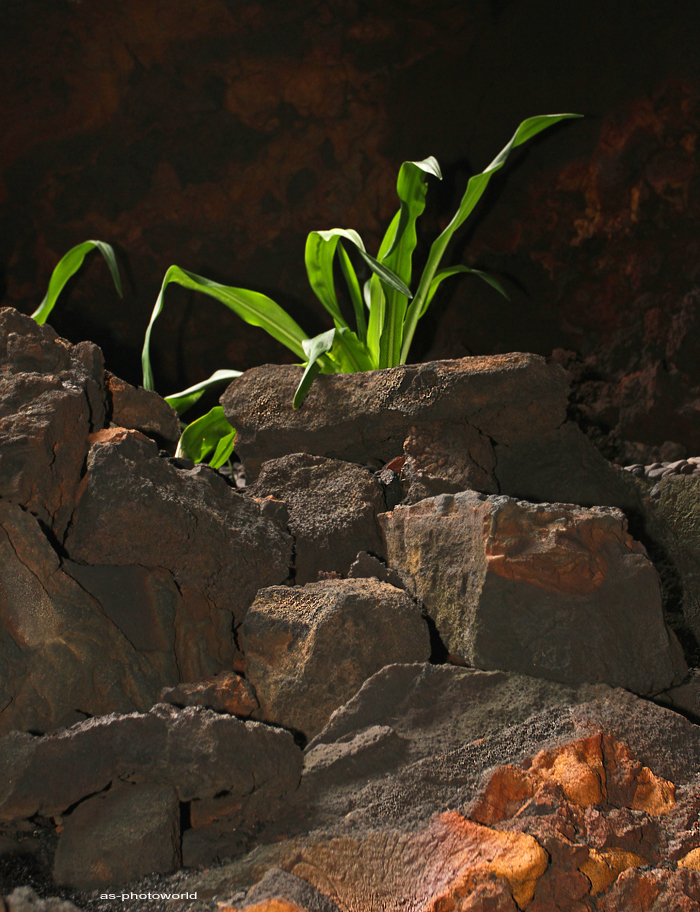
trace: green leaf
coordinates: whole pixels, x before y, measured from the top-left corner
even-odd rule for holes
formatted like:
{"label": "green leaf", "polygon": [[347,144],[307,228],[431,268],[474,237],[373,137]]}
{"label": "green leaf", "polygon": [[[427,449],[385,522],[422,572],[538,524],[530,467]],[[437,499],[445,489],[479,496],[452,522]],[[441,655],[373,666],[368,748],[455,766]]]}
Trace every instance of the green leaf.
{"label": "green leaf", "polygon": [[462,265],[457,265],[438,270],[433,277],[423,310],[421,316],[425,313],[441,282],[446,278],[452,275],[462,273],[471,273],[477,275],[494,288],[509,301],[511,299],[500,282],[494,277],[488,273]]}
{"label": "green leaf", "polygon": [[347,327],[347,323],[342,316],[336,295],[333,277],[333,259],[340,239],[349,240],[356,248],[371,270],[382,282],[411,298],[411,292],[393,272],[368,254],[358,233],[351,229],[332,229],[327,231],[313,231],[308,235],[305,253],[305,259],[308,277],[312,288],[323,305],[333,318],[337,327]]}
{"label": "green leaf", "polygon": [[367,330],[363,299],[356,273],[349,257],[342,243],[340,243],[338,249],[339,256],[341,267],[349,292],[355,315],[358,337],[364,341],[366,340]]}
{"label": "green leaf", "polygon": [[[403,163],[397,179],[397,193],[401,202],[398,225],[390,248],[382,260],[406,285],[410,285],[412,274],[412,258],[417,243],[416,222],[424,210],[427,191],[426,175],[431,174],[441,179],[442,175],[437,160],[432,156],[422,161]],[[380,342],[379,367],[396,366],[400,360],[405,315],[409,299],[394,288],[387,288],[386,295],[384,324]]]}
{"label": "green leaf", "polygon": [[435,241],[431,247],[428,259],[417,292],[407,310],[405,321],[400,363],[406,362],[417,324],[420,317],[425,311],[427,297],[435,274],[449,242],[455,232],[472,212],[485,190],[493,174],[503,166],[512,150],[545,129],[563,120],[582,117],[578,114],[568,113],[567,114],[545,115],[530,118],[522,122],[509,142],[483,172],[472,177],[469,181],[459,207],[452,220]]}
{"label": "green leaf", "polygon": [[190,459],[194,462],[205,462],[208,455],[213,454],[208,462],[212,468],[218,469],[228,461],[234,449],[236,431],[229,423],[221,406],[216,406],[205,415],[190,423],[181,435],[176,454]]}
{"label": "green leaf", "polygon": [[163,307],[165,289],[169,283],[174,282],[184,287],[207,294],[223,303],[249,324],[261,327],[301,358],[306,357],[302,344],[308,337],[293,319],[278,305],[265,295],[249,290],[225,286],[189,272],[173,264],[167,271],[146,331],[142,353],[143,387],[149,390],[154,390],[154,384],[150,356],[150,340],[154,322],[161,312]]}
{"label": "green leaf", "polygon": [[334,328],[309,340],[304,340],[303,346],[308,360],[303,374],[293,399],[293,408],[296,409],[300,407],[307,395],[311,385],[321,369],[319,358],[332,350],[336,329]]}
{"label": "green leaf", "polygon": [[122,290],[119,270],[113,248],[107,243],[97,240],[88,240],[70,249],[62,258],[52,272],[46,296],[32,316],[37,323],[44,324],[53,309],[58,298],[68,281],[82,266],[85,256],[94,249],[99,250],[108,264],[113,280],[120,297],[122,296]]}
{"label": "green leaf", "polygon": [[[374,362],[378,368],[379,363],[380,343],[384,325],[386,297],[381,283],[378,277],[374,273],[364,285],[363,290],[364,299],[369,311],[369,316],[367,336],[367,343]],[[397,232],[400,215],[400,211],[395,214],[388,228],[381,243],[378,253],[378,259],[383,259],[391,247]]]}
{"label": "green leaf", "polygon": [[328,353],[328,358],[333,364],[335,370],[329,371],[322,367],[322,373],[336,372],[347,373],[362,372],[372,370],[376,368],[368,348],[352,331],[346,328],[338,328],[336,333],[332,350]]}
{"label": "green leaf", "polygon": [[178,393],[175,393],[165,397],[165,401],[181,415],[197,402],[208,388],[225,382],[229,382],[237,377],[241,376],[242,372],[233,370],[216,370],[209,378],[194,385]]}

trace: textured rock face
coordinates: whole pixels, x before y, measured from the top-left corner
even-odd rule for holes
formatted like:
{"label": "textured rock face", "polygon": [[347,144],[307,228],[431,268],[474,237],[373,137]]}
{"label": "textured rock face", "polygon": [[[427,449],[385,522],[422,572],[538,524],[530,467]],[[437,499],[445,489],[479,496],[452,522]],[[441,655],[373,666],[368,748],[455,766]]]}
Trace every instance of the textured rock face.
{"label": "textured rock face", "polygon": [[360,551],[381,553],[382,543],[376,516],[386,509],[382,486],[368,470],[354,464],[300,453],[265,462],[256,483],[246,492],[261,498],[272,496],[285,502],[289,514],[288,527],[295,539],[295,582],[300,585],[317,580],[319,571],[334,571],[345,575]]}
{"label": "textured rock face", "polygon": [[630,480],[608,464],[575,425],[565,424],[568,389],[566,374],[556,365],[549,365],[537,355],[511,354],[403,366],[360,374],[340,374],[317,377],[302,408],[292,409],[293,394],[300,377],[300,368],[269,365],[251,370],[232,382],[221,399],[227,418],[238,431],[237,446],[249,479],[256,479],[263,461],[292,453],[304,452],[355,462],[389,462],[405,450],[412,471],[454,490],[473,488],[489,493],[499,492],[540,500],[617,505],[636,505],[636,493]]}
{"label": "textured rock face", "polygon": [[246,671],[260,702],[259,718],[299,730],[310,738],[321,730],[334,710],[351,697],[366,680],[383,666],[397,662],[428,660],[430,649],[428,629],[417,608],[403,591],[375,580],[330,580],[293,589],[278,587],[262,590],[248,612],[241,628],[241,642],[246,658]]}
{"label": "textured rock face", "polygon": [[604,682],[640,693],[654,693],[680,682],[685,671],[681,649],[663,621],[660,588],[657,575],[642,546],[628,535],[623,514],[611,508],[584,509],[558,504],[533,505],[503,497],[487,497],[470,492],[427,499],[413,506],[399,507],[381,517],[389,565],[400,572],[410,584],[411,591],[424,603],[449,651],[479,668],[501,668],[567,682]]}
{"label": "textured rock face", "polygon": [[244,718],[248,717],[259,706],[251,685],[245,679],[233,672],[224,672],[219,675],[203,679],[194,683],[182,684],[172,688],[165,688],[161,694],[161,701],[180,706],[201,706],[219,712],[224,712]]}
{"label": "textured rock face", "polygon": [[141,784],[137,785],[119,783],[106,792],[85,800],[66,818],[54,861],[54,879],[57,884],[88,890],[127,883],[153,873],[170,873],[180,866],[180,808],[175,791],[170,785]]}
{"label": "textured rock face", "polygon": [[88,715],[149,709],[157,699],[162,685],[179,681],[173,638],[174,607],[168,597],[172,594],[163,580],[152,577],[151,594],[155,596],[150,627],[141,623],[142,638],[129,639],[134,630],[126,624],[113,621],[94,597],[60,568],[58,557],[44,536],[36,520],[15,505],[0,500],[0,734],[14,730],[44,732],[79,721]]}
{"label": "textured rock face", "polygon": [[71,560],[93,564],[138,564],[169,569],[182,589],[193,589],[213,603],[223,619],[241,618],[260,586],[281,583],[288,575],[291,556],[291,539],[275,522],[263,516],[257,506],[230,488],[222,478],[205,466],[185,471],[158,457],[157,445],[137,432],[111,428],[94,436],[73,520],[64,546]]}
{"label": "textured rock face", "polygon": [[39,737],[15,732],[0,739],[0,820],[24,819],[38,813],[47,816],[59,815],[86,798],[101,791],[119,778],[173,787],[180,802],[211,798],[224,791],[234,798],[257,794],[262,803],[273,803],[296,788],[301,770],[301,755],[289,732],[192,707],[182,710],[161,703],[148,714],[111,715],[87,721],[53,735]]}
{"label": "textured rock face", "polygon": [[89,342],[73,346],[61,338],[48,326],[41,326],[9,307],[0,311],[0,496],[25,507],[59,536],[63,534],[71,513],[88,446],[88,434],[104,425],[103,361],[101,351]]}
{"label": "textured rock face", "polygon": [[107,371],[105,381],[108,406],[112,423],[118,427],[138,430],[162,443],[175,447],[180,436],[180,422],[176,411],[156,393],[140,387],[136,388]]}

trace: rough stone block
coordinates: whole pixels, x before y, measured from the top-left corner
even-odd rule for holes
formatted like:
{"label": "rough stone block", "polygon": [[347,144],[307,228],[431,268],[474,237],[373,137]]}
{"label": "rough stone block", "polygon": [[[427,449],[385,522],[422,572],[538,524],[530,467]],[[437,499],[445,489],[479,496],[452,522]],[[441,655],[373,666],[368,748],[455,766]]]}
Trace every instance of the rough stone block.
{"label": "rough stone block", "polygon": [[298,730],[311,737],[321,730],[334,710],[352,696],[365,680],[385,665],[397,662],[428,660],[430,649],[428,629],[416,606],[404,592],[384,583],[369,580],[329,580],[300,588],[274,587],[262,590],[251,607],[241,628],[241,643],[246,659],[246,675],[253,685],[260,703],[258,717]]}
{"label": "rough stone block", "polygon": [[623,513],[613,508],[583,508],[559,504],[531,504],[504,497],[487,497],[471,491],[427,499],[411,506],[400,506],[380,518],[385,537],[388,564],[405,578],[411,592],[422,601],[450,653],[479,668],[510,670],[569,683],[602,682],[651,695],[681,681],[686,669],[678,641],[664,623],[658,576],[642,545],[630,538]]}

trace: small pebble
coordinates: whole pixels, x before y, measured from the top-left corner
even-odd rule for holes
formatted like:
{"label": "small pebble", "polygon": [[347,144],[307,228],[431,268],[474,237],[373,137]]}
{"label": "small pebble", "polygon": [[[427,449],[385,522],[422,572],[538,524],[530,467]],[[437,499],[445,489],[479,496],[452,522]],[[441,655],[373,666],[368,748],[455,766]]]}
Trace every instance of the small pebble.
{"label": "small pebble", "polygon": [[646,472],[648,479],[654,479],[658,478],[662,476],[666,470],[663,466],[652,468]]}

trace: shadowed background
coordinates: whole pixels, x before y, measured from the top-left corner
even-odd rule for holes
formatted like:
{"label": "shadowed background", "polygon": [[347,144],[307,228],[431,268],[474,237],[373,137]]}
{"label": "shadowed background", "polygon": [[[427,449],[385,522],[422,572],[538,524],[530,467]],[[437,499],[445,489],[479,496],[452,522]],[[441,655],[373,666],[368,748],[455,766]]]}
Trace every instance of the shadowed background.
{"label": "shadowed background", "polygon": [[[401,161],[436,155],[445,180],[431,181],[417,266],[434,236],[452,215],[470,175],[485,168],[526,116],[571,110],[587,116],[547,131],[517,154],[493,182],[469,225],[461,231],[444,262],[464,262],[499,274],[513,299],[508,303],[474,277],[446,281],[416,335],[413,359],[524,350],[554,357],[574,375],[573,412],[606,454],[626,463],[700,453],[700,326],[698,133],[700,129],[700,9],[694,0],[594,0],[582,5],[551,0],[339,0],[254,3],[249,0],[4,0],[0,32],[3,140],[0,150],[0,256],[2,303],[29,313],[39,304],[54,264],[69,247],[90,237],[109,241],[119,251],[127,279],[124,300],[117,298],[104,263],[94,255],[60,300],[49,322],[72,342],[91,338],[103,347],[108,369],[138,384],[143,334],[165,271],[172,263],[221,282],[265,292],[292,313],[310,335],[329,327],[329,319],[308,288],[302,257],[308,231],[343,226],[357,229],[372,253],[397,206],[394,183]],[[290,352],[210,299],[170,286],[152,347],[157,388],[163,395],[202,379],[217,368],[295,361]]]}

